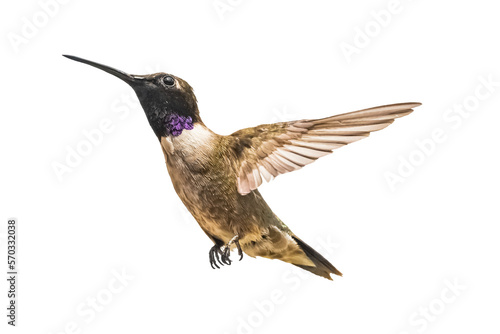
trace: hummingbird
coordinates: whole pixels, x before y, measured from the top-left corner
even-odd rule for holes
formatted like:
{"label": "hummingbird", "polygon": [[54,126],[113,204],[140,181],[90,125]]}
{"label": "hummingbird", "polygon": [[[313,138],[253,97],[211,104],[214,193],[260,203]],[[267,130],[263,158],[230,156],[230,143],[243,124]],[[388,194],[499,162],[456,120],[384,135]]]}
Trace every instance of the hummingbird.
{"label": "hummingbird", "polygon": [[187,209],[214,244],[209,251],[209,262],[213,269],[232,264],[230,252],[237,249],[240,262],[244,253],[251,257],[261,257],[280,260],[294,265],[324,278],[332,280],[331,274],[342,276],[341,272],[325,258],[291,231],[273,212],[259,192],[258,187],[282,174],[298,170],[341,147],[367,137],[370,133],[387,127],[396,119],[410,114],[421,103],[403,103],[387,105],[316,119],[307,119],[269,124],[243,129],[228,135],[219,135],[210,130],[202,121],[193,89],[186,81],[174,75],[162,72],[146,75],[132,75],[105,65],[70,55],[63,55],[68,58],[100,69],[124,81],[134,89],[150,125],[159,142],[174,189]]}

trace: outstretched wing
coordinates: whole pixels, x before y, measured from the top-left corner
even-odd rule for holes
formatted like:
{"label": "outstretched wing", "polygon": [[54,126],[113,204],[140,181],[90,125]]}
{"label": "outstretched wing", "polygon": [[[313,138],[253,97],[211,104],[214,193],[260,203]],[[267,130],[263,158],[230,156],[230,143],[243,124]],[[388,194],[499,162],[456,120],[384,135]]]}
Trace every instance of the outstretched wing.
{"label": "outstretched wing", "polygon": [[299,169],[338,148],[369,136],[370,132],[381,130],[391,124],[395,119],[409,114],[421,103],[401,103],[371,108],[320,119],[309,119],[271,124],[266,124],[251,128],[243,129],[232,134],[235,149],[239,158],[236,166],[238,178],[237,182],[239,193],[244,195],[259,187],[265,179],[268,182],[279,175]]}

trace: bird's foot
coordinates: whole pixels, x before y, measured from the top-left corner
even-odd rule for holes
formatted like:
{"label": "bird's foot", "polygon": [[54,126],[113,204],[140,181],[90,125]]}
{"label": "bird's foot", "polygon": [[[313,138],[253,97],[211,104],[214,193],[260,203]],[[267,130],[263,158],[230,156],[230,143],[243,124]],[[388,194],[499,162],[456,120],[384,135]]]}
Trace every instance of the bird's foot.
{"label": "bird's foot", "polygon": [[225,254],[226,259],[230,262],[229,258],[231,246],[233,244],[235,244],[237,248],[238,252],[238,254],[240,257],[239,261],[241,261],[243,258],[243,254],[239,241],[239,237],[240,236],[236,235],[228,242],[228,244],[224,246],[223,251],[224,256]]}
{"label": "bird's foot", "polygon": [[222,249],[217,245],[215,245],[210,249],[209,254],[210,263],[213,269],[220,268],[218,264],[223,265],[231,265],[232,261],[230,260],[230,256],[231,244],[235,244],[238,250],[238,254],[240,257],[240,262],[243,258],[243,253],[239,241],[239,236],[235,235]]}
{"label": "bird's foot", "polygon": [[221,258],[223,255],[223,253],[218,245],[215,245],[210,249],[209,254],[210,264],[213,269],[218,269],[220,268],[217,262],[221,265],[225,265],[224,264],[221,260]]}

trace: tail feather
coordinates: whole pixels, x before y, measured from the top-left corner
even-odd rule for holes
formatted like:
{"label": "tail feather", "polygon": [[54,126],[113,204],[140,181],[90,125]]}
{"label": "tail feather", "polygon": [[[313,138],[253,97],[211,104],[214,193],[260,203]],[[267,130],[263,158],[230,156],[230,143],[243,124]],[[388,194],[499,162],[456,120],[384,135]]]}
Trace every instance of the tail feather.
{"label": "tail feather", "polygon": [[339,276],[342,276],[342,273],[338,270],[327,260],[320,254],[296,236],[291,236],[294,240],[314,264],[315,267],[295,264],[298,267],[311,272],[319,276],[332,280],[330,274],[332,273]]}

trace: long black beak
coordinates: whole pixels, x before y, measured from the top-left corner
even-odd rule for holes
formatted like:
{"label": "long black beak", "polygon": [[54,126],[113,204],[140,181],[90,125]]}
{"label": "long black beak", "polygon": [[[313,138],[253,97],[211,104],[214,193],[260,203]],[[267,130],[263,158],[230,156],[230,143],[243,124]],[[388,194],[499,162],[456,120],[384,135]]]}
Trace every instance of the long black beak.
{"label": "long black beak", "polygon": [[129,84],[129,85],[134,86],[139,82],[145,79],[143,76],[136,75],[132,75],[124,72],[105,65],[74,56],[68,55],[62,55],[65,57],[75,61],[87,64],[100,69],[121,79]]}

